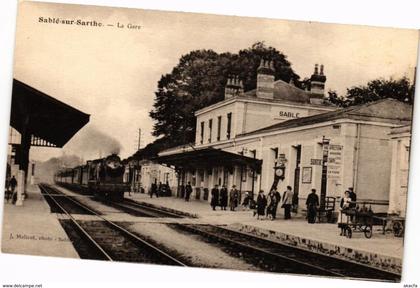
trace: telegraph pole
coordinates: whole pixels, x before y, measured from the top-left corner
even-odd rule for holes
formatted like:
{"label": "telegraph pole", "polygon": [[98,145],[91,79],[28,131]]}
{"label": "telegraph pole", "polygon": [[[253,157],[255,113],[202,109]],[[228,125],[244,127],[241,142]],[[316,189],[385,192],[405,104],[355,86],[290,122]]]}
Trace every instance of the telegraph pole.
{"label": "telegraph pole", "polygon": [[138,150],[140,150],[141,146],[141,128],[139,128],[138,141],[137,151]]}

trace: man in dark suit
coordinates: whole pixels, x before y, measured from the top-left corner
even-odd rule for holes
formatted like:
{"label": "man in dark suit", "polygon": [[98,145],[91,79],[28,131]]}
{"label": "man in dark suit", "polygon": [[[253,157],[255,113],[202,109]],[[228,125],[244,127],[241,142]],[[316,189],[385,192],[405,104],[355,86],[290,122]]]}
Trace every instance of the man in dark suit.
{"label": "man in dark suit", "polygon": [[213,209],[213,210],[217,210],[215,209],[219,204],[219,191],[218,186],[219,185],[215,184],[213,189],[211,191],[211,203],[210,203]]}
{"label": "man in dark suit", "polygon": [[190,200],[190,196],[192,192],[192,187],[190,183],[191,182],[188,182],[185,188],[185,201],[189,202],[188,201]]}
{"label": "man in dark suit", "polygon": [[222,210],[226,210],[226,209],[228,202],[228,193],[227,189],[225,185],[224,184],[220,190],[220,205]]}
{"label": "man in dark suit", "polygon": [[349,187],[351,188],[348,188],[349,193],[350,191],[350,196],[351,202],[349,207],[351,208],[355,208],[356,206],[357,195],[356,194],[354,191],[353,187]]}
{"label": "man in dark suit", "polygon": [[308,223],[312,224],[315,223],[317,212],[317,210],[319,206],[319,198],[317,194],[316,193],[316,189],[312,189],[310,194],[308,196],[306,201],[307,211],[307,215]]}

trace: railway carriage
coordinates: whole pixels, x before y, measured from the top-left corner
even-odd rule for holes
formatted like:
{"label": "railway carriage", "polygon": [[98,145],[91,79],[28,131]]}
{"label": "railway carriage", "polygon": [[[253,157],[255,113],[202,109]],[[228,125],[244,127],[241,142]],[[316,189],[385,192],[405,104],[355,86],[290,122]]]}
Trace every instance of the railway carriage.
{"label": "railway carriage", "polygon": [[97,197],[113,201],[123,201],[124,192],[130,189],[129,184],[124,182],[124,174],[125,168],[121,161],[120,157],[115,154],[113,154],[106,157],[89,161],[84,165],[79,166],[72,168],[66,168],[59,171],[55,174],[55,183],[69,189],[91,194]]}

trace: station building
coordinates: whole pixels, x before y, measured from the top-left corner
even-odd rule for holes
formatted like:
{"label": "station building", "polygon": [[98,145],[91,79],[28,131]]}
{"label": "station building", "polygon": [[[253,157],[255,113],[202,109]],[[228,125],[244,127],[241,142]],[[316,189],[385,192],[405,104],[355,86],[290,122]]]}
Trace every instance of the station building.
{"label": "station building", "polygon": [[389,99],[343,109],[339,109],[324,100],[324,87],[326,80],[322,66],[316,66],[310,81],[309,89],[303,90],[281,80],[275,81],[272,63],[263,61],[258,69],[257,86],[255,90],[244,92],[241,81],[236,78],[229,79],[226,87],[224,100],[195,112],[197,120],[195,145],[179,147],[162,151],[156,161],[176,170],[178,174],[178,187],[191,181],[196,199],[210,201],[209,192],[215,184],[224,185],[229,188],[234,185],[243,193],[248,192],[254,195],[260,190],[269,191],[274,183],[276,167],[284,165],[284,180],[279,182],[277,187],[279,191],[284,191],[288,185],[292,186],[300,208],[305,208],[304,202],[311,189],[315,188],[321,197],[321,207],[331,200],[334,206],[349,187],[353,187],[358,196],[358,200],[368,202],[376,212],[387,212],[391,178],[392,146],[390,134],[397,127],[411,124],[412,105]]}

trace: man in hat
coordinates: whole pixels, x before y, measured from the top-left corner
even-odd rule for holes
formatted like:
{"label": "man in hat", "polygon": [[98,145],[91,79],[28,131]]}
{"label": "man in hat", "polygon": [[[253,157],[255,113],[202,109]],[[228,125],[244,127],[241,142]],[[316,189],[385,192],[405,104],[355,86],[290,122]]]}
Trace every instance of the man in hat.
{"label": "man in hat", "polygon": [[231,211],[235,211],[235,209],[238,205],[239,193],[237,189],[236,190],[236,185],[232,185],[232,188],[229,194],[229,201],[230,209]]}

